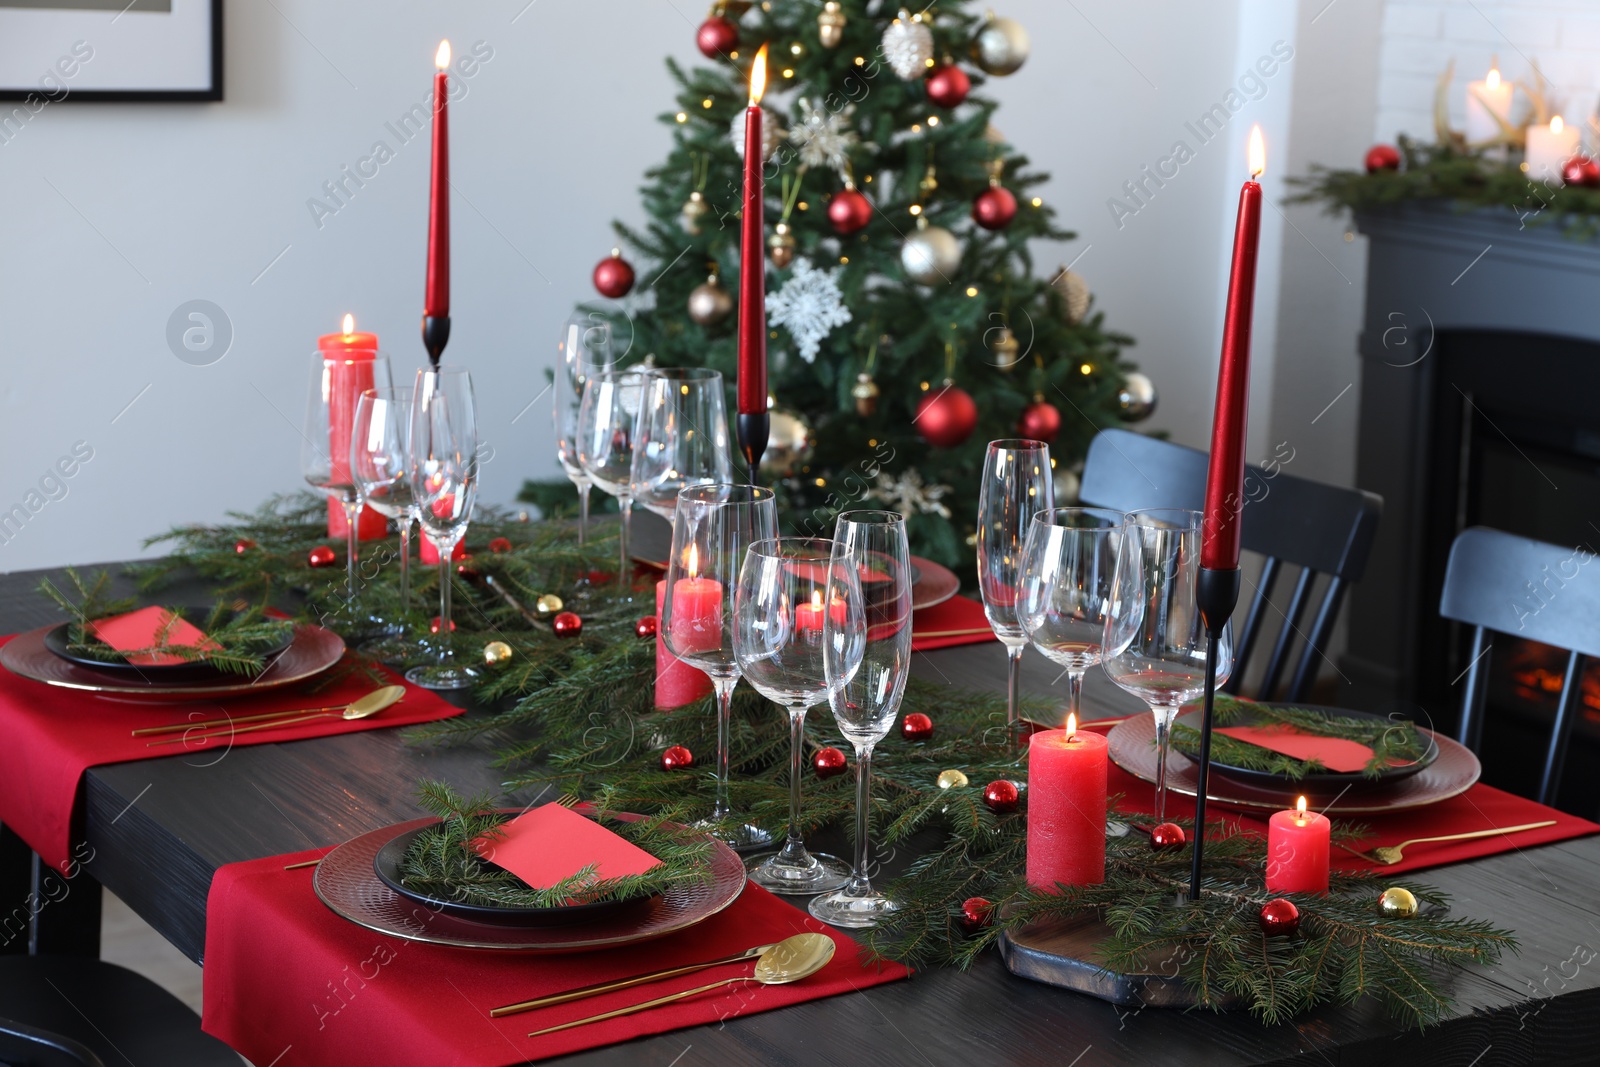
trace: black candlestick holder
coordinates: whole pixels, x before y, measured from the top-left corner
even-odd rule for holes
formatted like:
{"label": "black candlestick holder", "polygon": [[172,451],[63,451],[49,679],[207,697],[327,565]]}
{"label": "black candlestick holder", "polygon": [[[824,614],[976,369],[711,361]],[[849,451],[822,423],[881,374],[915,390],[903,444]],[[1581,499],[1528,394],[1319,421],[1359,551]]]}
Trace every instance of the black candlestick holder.
{"label": "black candlestick holder", "polygon": [[741,455],[747,460],[749,484],[760,485],[759,476],[760,462],[769,441],[770,429],[770,416],[768,412],[763,411],[756,413],[739,412],[736,416],[736,433]]}
{"label": "black candlestick holder", "polygon": [[1206,631],[1206,657],[1204,694],[1196,793],[1194,836],[1189,900],[1199,900],[1205,838],[1205,823],[1216,684],[1218,650],[1220,639],[1237,603],[1241,580],[1239,568],[1224,570],[1202,567],[1197,575],[1196,600]]}
{"label": "black candlestick holder", "polygon": [[439,366],[442,355],[449,338],[452,321],[448,315],[437,316],[425,315],[422,321],[422,337],[432,368],[436,370]]}

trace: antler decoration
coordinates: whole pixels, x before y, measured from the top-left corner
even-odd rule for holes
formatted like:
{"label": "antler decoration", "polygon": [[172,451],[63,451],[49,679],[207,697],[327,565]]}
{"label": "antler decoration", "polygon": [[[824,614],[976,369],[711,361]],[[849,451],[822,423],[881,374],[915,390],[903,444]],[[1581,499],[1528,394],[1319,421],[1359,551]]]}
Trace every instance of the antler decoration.
{"label": "antler decoration", "polygon": [[[1527,122],[1512,123],[1489,108],[1483,98],[1474,92],[1473,96],[1485,105],[1485,111],[1493,117],[1499,129],[1497,136],[1482,141],[1468,142],[1465,135],[1451,126],[1449,116],[1449,90],[1454,77],[1455,62],[1452,58],[1437,82],[1434,103],[1434,123],[1437,143],[1459,150],[1491,148],[1501,146],[1525,148]],[[1536,62],[1532,62],[1533,84],[1520,80],[1511,81],[1513,86],[1522,90],[1530,103],[1529,121],[1543,125],[1550,121],[1549,86]]]}

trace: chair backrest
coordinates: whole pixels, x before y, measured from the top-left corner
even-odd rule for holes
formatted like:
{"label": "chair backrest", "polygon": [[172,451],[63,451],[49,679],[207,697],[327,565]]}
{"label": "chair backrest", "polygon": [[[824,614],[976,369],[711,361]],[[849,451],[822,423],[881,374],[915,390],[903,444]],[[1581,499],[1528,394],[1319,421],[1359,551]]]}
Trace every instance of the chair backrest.
{"label": "chair backrest", "polygon": [[[1266,558],[1259,581],[1249,596],[1245,624],[1236,636],[1235,665],[1226,690],[1238,693],[1269,614],[1282,620],[1255,697],[1304,701],[1320,667],[1348,584],[1361,579],[1370,552],[1382,508],[1382,498],[1364,491],[1328,485],[1284,473],[1282,466],[1293,459],[1292,451],[1265,466],[1246,469],[1241,547]],[[1207,453],[1123,429],[1101,430],[1090,444],[1079,493],[1083,503],[1126,511],[1155,508],[1203,510],[1208,461]],[[1300,568],[1288,607],[1280,608],[1270,597],[1284,566]],[[1309,633],[1302,632],[1298,622],[1313,599],[1318,576],[1327,577]],[[1296,636],[1301,638],[1300,653],[1286,689],[1277,693]]]}
{"label": "chair backrest", "polygon": [[1547,749],[1537,800],[1550,805],[1555,799],[1576,714],[1586,658],[1600,655],[1600,565],[1593,550],[1555,545],[1484,527],[1470,527],[1459,534],[1452,545],[1439,609],[1442,616],[1474,627],[1458,740],[1476,751],[1481,743],[1484,698],[1487,690],[1487,656],[1495,632],[1551,645],[1569,652],[1554,725]]}
{"label": "chair backrest", "polygon": [[49,1031],[0,1017],[0,1063],[25,1065],[29,1067],[104,1067],[103,1061],[93,1051],[76,1041]]}

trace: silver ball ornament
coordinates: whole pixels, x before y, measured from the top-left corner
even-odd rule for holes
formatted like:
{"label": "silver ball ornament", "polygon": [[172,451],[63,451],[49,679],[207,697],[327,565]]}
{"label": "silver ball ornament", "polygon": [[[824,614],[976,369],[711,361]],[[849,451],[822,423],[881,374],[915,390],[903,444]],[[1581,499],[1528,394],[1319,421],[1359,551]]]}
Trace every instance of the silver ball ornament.
{"label": "silver ball ornament", "polygon": [[721,322],[731,314],[734,308],[734,301],[728,290],[722,286],[716,276],[712,275],[707,281],[691,291],[687,304],[688,314],[693,321],[702,326],[711,326]]}
{"label": "silver ball ornament", "polygon": [[779,409],[769,411],[769,433],[768,444],[760,465],[762,470],[780,476],[786,475],[800,466],[810,454],[812,442],[811,429],[797,414]]}
{"label": "silver ball ornament", "polygon": [[1118,400],[1124,420],[1130,422],[1142,421],[1152,415],[1157,405],[1157,392],[1150,378],[1141,372],[1130,372],[1125,377],[1124,384],[1118,395]]}
{"label": "silver ball ornament", "polygon": [[1058,507],[1072,506],[1078,503],[1081,481],[1079,476],[1074,470],[1064,467],[1059,467],[1055,473],[1053,481],[1055,502]]}
{"label": "silver ball ornament", "polygon": [[961,246],[956,237],[948,230],[942,227],[929,225],[920,227],[905,238],[901,251],[901,264],[908,278],[916,283],[930,286],[941,283],[948,283],[961,265]]}
{"label": "silver ball ornament", "polygon": [[979,29],[972,43],[971,52],[975,63],[985,72],[997,76],[1008,76],[1021,68],[1030,54],[1031,44],[1027,31],[1015,20],[991,15]]}

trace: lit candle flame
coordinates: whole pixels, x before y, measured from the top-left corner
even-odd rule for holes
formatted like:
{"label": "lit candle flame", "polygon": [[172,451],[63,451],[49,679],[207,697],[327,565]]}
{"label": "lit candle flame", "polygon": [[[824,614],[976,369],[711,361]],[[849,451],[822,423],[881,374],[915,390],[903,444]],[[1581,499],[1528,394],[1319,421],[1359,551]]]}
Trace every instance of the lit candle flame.
{"label": "lit candle flame", "polygon": [[1066,733],[1068,741],[1074,740],[1077,728],[1076,718],[1074,713],[1069,712],[1066,724]]}
{"label": "lit candle flame", "polygon": [[1298,797],[1296,811],[1297,821],[1299,825],[1305,825],[1307,812],[1307,798],[1303,795]]}
{"label": "lit candle flame", "polygon": [[437,69],[442,71],[447,69],[450,65],[451,61],[451,48],[448,39],[444,39],[441,43],[436,53],[435,62]]}
{"label": "lit candle flame", "polygon": [[1554,115],[1550,122],[1550,130],[1552,134],[1559,134],[1563,132],[1564,128],[1564,121],[1562,115]]}
{"label": "lit candle flame", "polygon": [[766,73],[767,63],[767,45],[763,44],[753,60],[750,71],[750,90],[749,103],[751,107],[759,105],[764,93],[767,77]]}
{"label": "lit candle flame", "polygon": [[813,590],[812,597],[812,606],[820,611],[823,603],[823,593],[819,590]]}
{"label": "lit candle flame", "polygon": [[1264,173],[1265,165],[1265,147],[1260,127],[1257,123],[1252,129],[1249,140],[1248,155],[1248,164],[1252,180],[1259,178]]}
{"label": "lit candle flame", "polygon": [[686,569],[690,578],[697,577],[698,563],[698,556],[697,545],[691,544],[688,551],[687,556]]}
{"label": "lit candle flame", "polygon": [[1488,73],[1485,80],[1485,85],[1487,89],[1492,91],[1498,89],[1501,83],[1501,77],[1500,73],[1496,67],[1492,67]]}
{"label": "lit candle flame", "polygon": [[346,314],[343,316],[342,325],[342,331],[346,338],[354,334],[354,319],[353,314]]}

